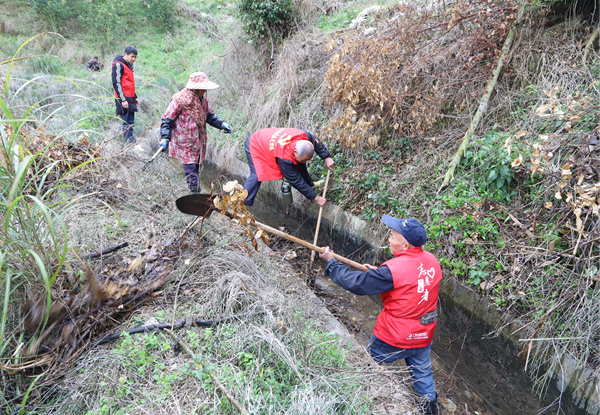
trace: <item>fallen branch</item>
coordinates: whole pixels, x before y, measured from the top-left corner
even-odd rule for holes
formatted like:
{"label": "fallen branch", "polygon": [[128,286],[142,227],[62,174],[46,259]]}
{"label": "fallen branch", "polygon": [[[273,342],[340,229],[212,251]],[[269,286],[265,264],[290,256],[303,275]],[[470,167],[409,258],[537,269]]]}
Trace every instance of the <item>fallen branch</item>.
{"label": "fallen branch", "polygon": [[[218,378],[212,371],[207,371],[213,381],[226,398],[237,408],[240,413],[244,415],[248,415],[248,411],[244,408],[234,396],[230,394],[223,384],[222,384]],[[189,356],[190,358],[194,359],[195,355],[188,345],[179,338],[176,333],[169,329],[164,329],[181,347]]]}
{"label": "fallen branch", "polygon": [[151,324],[118,332],[107,336],[97,341],[93,346],[94,346],[113,340],[117,339],[124,333],[132,334],[143,333],[155,330],[163,330],[167,329],[171,330],[176,329],[180,329],[186,325],[190,326],[197,326],[208,327],[233,320],[240,319],[243,317],[254,316],[254,315],[265,314],[262,312],[255,313],[248,313],[238,314],[214,320],[202,320],[198,318],[194,318],[189,316],[182,318],[171,324],[169,323],[165,323]]}
{"label": "fallen branch", "polygon": [[101,251],[97,252],[99,251],[89,253],[82,255],[81,259],[90,259],[100,257],[110,253],[114,252],[130,245],[129,244],[128,242],[123,242],[118,244],[117,244],[106,248]]}
{"label": "fallen branch", "polygon": [[517,225],[532,239],[536,239],[536,237],[530,230],[511,214],[509,212],[507,219],[509,218]]}
{"label": "fallen branch", "polygon": [[477,111],[456,153],[452,159],[449,168],[444,177],[443,183],[438,190],[438,192],[447,185],[454,177],[454,173],[464,154],[471,138],[486,110],[492,93],[495,87],[497,80],[502,69],[507,55],[512,45],[516,31],[523,20],[524,12],[524,2],[519,9],[517,18],[513,27],[509,33],[504,43],[500,57],[499,57],[496,69],[493,71],[492,76],[486,87],[486,91],[481,101]]}

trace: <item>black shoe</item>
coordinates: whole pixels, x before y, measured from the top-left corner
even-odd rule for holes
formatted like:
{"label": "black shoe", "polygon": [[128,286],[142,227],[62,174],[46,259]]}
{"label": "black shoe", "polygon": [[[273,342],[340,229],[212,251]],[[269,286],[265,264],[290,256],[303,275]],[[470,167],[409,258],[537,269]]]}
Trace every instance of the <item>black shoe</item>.
{"label": "black shoe", "polygon": [[441,415],[441,405],[436,396],[436,399],[432,400],[428,400],[425,402],[421,404],[421,406],[423,410],[424,415]]}

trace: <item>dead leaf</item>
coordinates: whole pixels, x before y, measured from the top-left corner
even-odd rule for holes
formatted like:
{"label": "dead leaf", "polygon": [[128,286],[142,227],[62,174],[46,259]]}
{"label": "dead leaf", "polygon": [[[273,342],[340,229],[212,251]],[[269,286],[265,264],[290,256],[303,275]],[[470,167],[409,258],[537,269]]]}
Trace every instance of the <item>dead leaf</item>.
{"label": "dead leaf", "polygon": [[143,260],[141,256],[139,254],[134,260],[129,267],[128,266],[127,272],[130,272],[134,270],[140,266],[142,264]]}
{"label": "dead leaf", "polygon": [[[515,168],[521,165],[523,161],[523,156],[520,154],[518,158],[515,158],[511,164],[511,167]],[[509,153],[510,155],[510,150]]]}
{"label": "dead leaf", "polygon": [[524,135],[528,133],[527,132],[526,130],[522,130],[518,132],[515,136],[517,138],[524,136]]}
{"label": "dead leaf", "polygon": [[576,222],[577,230],[581,235],[583,231],[583,224],[581,218],[581,214],[582,212],[580,208],[576,208],[574,211],[574,213],[576,216]]}
{"label": "dead leaf", "polygon": [[239,184],[237,180],[233,180],[235,181],[230,181],[226,183],[223,187],[223,191],[227,193],[228,193],[232,192],[235,188],[235,185]]}

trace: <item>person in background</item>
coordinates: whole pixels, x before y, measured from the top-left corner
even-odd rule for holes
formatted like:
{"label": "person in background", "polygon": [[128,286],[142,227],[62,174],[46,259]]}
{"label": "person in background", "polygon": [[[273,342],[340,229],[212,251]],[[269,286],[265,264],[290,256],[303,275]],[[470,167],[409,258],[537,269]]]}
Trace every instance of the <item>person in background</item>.
{"label": "person in background", "polygon": [[413,379],[415,389],[422,398],[421,405],[426,415],[437,415],[440,411],[430,357],[432,337],[436,327],[439,285],[443,275],[440,266],[434,255],[422,249],[427,240],[425,228],[417,219],[398,219],[384,214],[382,222],[391,229],[389,248],[395,257],[377,268],[369,264],[364,264],[370,269],[366,271],[351,271],[346,266],[334,259],[328,247],[319,256],[328,262],[325,272],[336,284],[357,295],[367,295],[382,294],[383,308],[377,319],[367,350],[377,363],[391,363],[399,359],[405,360]]}
{"label": "person in background", "polygon": [[112,82],[115,95],[116,115],[123,121],[123,135],[126,140],[131,143],[137,142],[133,133],[133,129],[135,121],[135,113],[138,109],[139,101],[135,91],[134,71],[133,67],[136,60],[138,52],[136,48],[131,46],[127,46],[123,55],[117,55],[114,59],[112,66]]}
{"label": "person in background", "polygon": [[92,60],[88,61],[86,67],[88,71],[92,72],[96,72],[100,71],[100,67],[98,61],[98,57],[96,56],[94,56]]}
{"label": "person in background", "polygon": [[232,132],[232,127],[214,114],[210,107],[205,93],[209,90],[215,89],[220,86],[210,81],[205,73],[197,72],[190,75],[188,83],[184,89],[174,94],[166,111],[162,116],[160,129],[161,139],[159,145],[165,149],[169,149],[170,156],[175,157],[182,163],[188,186],[191,192],[200,193],[199,167],[206,155],[207,139],[206,123],[229,134]]}
{"label": "person in background", "polygon": [[330,170],[334,169],[334,162],[324,144],[314,135],[303,130],[292,128],[269,128],[259,130],[248,137],[245,142],[245,150],[250,170],[250,175],[243,186],[249,193],[244,203],[248,206],[253,206],[255,198],[263,181],[270,181],[284,178],[303,195],[310,200],[314,200],[319,206],[324,207],[326,203],[326,199],[316,194],[313,182],[306,165],[316,152]]}

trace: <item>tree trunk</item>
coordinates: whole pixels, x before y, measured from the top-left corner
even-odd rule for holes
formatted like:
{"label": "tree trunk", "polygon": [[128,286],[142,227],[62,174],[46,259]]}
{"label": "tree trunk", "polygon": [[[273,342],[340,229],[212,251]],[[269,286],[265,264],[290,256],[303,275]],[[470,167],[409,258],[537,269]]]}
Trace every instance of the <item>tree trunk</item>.
{"label": "tree trunk", "polygon": [[438,192],[447,185],[454,177],[454,173],[464,154],[470,140],[474,132],[487,109],[488,103],[504,64],[504,62],[512,45],[516,31],[523,19],[524,13],[524,2],[519,9],[517,17],[514,26],[509,33],[504,43],[503,48],[496,67],[486,87],[486,91],[481,101],[478,109],[459,147],[451,161],[450,166],[444,177],[444,181],[438,190]]}

